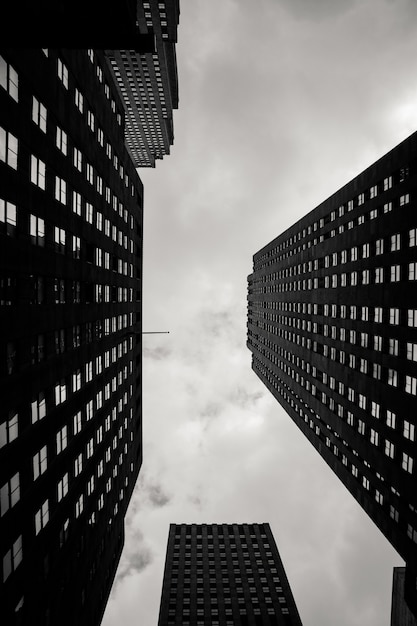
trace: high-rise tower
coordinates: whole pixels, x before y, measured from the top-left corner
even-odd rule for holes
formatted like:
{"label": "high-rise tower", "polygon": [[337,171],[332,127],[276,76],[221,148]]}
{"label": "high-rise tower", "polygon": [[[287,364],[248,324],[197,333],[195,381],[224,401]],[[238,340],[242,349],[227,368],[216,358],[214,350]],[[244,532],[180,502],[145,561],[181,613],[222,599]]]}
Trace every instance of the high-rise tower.
{"label": "high-rise tower", "polygon": [[142,185],[124,143],[124,109],[103,53],[91,50],[13,50],[2,50],[0,58],[0,267],[1,363],[0,472],[1,512],[0,525],[2,602],[0,611],[5,624],[93,625],[100,623],[124,541],[124,517],[142,461],[141,397]]}
{"label": "high-rise tower", "polygon": [[215,626],[302,625],[282,562],[269,525],[265,524],[174,524],[170,526],[158,626],[202,626],[209,624]]}
{"label": "high-rise tower", "polygon": [[406,598],[413,611],[417,613],[417,492],[415,488],[417,465],[416,428],[417,424],[417,132],[396,147],[254,255],[253,272],[248,278],[248,346],[252,353],[252,368],[407,563]]}

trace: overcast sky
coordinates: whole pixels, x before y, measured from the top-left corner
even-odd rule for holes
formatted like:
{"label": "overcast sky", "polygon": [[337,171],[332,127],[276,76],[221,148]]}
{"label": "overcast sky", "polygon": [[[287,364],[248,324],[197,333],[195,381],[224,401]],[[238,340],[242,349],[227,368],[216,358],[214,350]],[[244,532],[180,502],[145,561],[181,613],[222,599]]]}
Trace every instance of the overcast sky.
{"label": "overcast sky", "polygon": [[143,336],[143,465],[126,520],[126,544],[102,626],[154,626],[157,622],[169,523],[270,522],[304,626],[389,626],[393,566],[403,562],[252,371],[250,353],[246,346],[246,276],[251,272],[253,254],[417,128],[417,1],[406,0],[182,0],[177,50],[180,104],[174,115],[175,142],[171,153],[152,170],[139,170],[145,186],[144,249],[144,330],[169,330],[171,334]]}

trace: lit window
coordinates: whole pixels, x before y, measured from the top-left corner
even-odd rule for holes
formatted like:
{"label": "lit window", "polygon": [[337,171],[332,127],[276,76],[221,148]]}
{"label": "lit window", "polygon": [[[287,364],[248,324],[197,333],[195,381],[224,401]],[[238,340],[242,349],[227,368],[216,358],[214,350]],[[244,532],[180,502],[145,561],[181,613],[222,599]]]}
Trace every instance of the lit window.
{"label": "lit window", "polygon": [[411,280],[417,280],[417,262],[413,262],[408,264],[408,279]]}
{"label": "lit window", "polygon": [[415,440],[415,426],[406,420],[404,420],[403,429],[403,437],[407,439],[413,441]]}
{"label": "lit window", "polygon": [[412,247],[416,246],[417,244],[417,228],[414,228],[409,230],[409,246]]}
{"label": "lit window", "polygon": [[75,103],[81,114],[82,112],[83,114],[84,104],[84,100],[83,96],[80,91],[76,88],[75,89]]}
{"label": "lit window", "polygon": [[33,457],[33,469],[34,481],[42,474],[46,471],[47,467],[47,446],[43,446]]}
{"label": "lit window", "polygon": [[396,414],[393,412],[389,410],[387,410],[386,413],[386,424],[390,427],[394,429],[395,429],[396,423]]}
{"label": "lit window", "polygon": [[389,176],[385,178],[383,182],[383,187],[384,191],[385,191],[391,188],[393,183],[393,181],[392,176]]}
{"label": "lit window", "polygon": [[405,391],[408,393],[412,395],[416,395],[417,393],[417,378],[416,378],[412,376],[406,375],[405,387]]}
{"label": "lit window", "polygon": [[32,401],[31,406],[31,419],[33,425],[35,423],[44,417],[45,417],[46,413],[46,405],[44,393],[40,391],[35,400]]}
{"label": "lit window", "polygon": [[19,473],[17,473],[9,479],[0,489],[0,515],[2,516],[19,501],[20,497],[20,486]]}
{"label": "lit window", "polygon": [[43,247],[45,240],[45,229],[44,220],[34,215],[30,215],[30,234],[32,243]]}
{"label": "lit window", "polygon": [[382,283],[383,281],[383,268],[381,267],[377,267],[379,268],[375,268],[375,283]]}
{"label": "lit window", "polygon": [[46,107],[37,100],[37,98],[33,97],[32,104],[32,120],[36,123],[42,131],[46,133],[47,113]]}
{"label": "lit window", "polygon": [[17,103],[18,99],[18,74],[11,65],[6,62],[4,58],[0,54],[0,87],[6,90],[6,91]]}
{"label": "lit window", "polygon": [[56,133],[56,145],[59,150],[65,155],[67,155],[67,133],[57,126]]}
{"label": "lit window", "polygon": [[409,203],[410,201],[410,194],[408,193],[401,196],[400,197],[400,203],[399,201],[400,206],[403,206]]}
{"label": "lit window", "polygon": [[16,137],[9,132],[5,131],[1,126],[0,128],[0,160],[8,165],[14,169],[17,169],[18,141]]}
{"label": "lit window", "polygon": [[60,454],[67,446],[67,426],[64,426],[57,432],[56,437],[56,444],[57,454]]}
{"label": "lit window", "polygon": [[384,248],[384,243],[383,239],[377,239],[375,243],[375,253],[376,255],[380,255],[383,254]]}
{"label": "lit window", "polygon": [[396,370],[391,368],[389,368],[388,371],[388,376],[387,381],[389,385],[396,387],[398,386],[398,374]]}
{"label": "lit window", "polygon": [[33,155],[31,155],[31,182],[33,183],[45,191],[45,173],[46,167],[44,162],[37,158]]}
{"label": "lit window", "polygon": [[399,348],[399,342],[397,339],[391,338],[389,340],[389,354],[393,355],[394,356],[398,356]]}
{"label": "lit window", "polygon": [[417,361],[417,344],[409,342],[407,342],[407,359],[415,361]]}
{"label": "lit window", "polygon": [[403,452],[402,459],[402,469],[403,469],[409,473],[412,473],[413,469],[413,458],[409,455],[407,453]]}
{"label": "lit window", "polygon": [[393,443],[386,439],[385,442],[385,453],[388,457],[393,458],[394,458],[394,451],[395,453],[394,445]]}
{"label": "lit window", "polygon": [[59,502],[66,496],[68,492],[69,474],[65,473],[61,480],[60,479],[57,485],[57,501]]}
{"label": "lit window", "polygon": [[63,85],[67,90],[68,88],[68,70],[64,63],[58,57],[57,64],[57,69],[58,77],[61,81]]}

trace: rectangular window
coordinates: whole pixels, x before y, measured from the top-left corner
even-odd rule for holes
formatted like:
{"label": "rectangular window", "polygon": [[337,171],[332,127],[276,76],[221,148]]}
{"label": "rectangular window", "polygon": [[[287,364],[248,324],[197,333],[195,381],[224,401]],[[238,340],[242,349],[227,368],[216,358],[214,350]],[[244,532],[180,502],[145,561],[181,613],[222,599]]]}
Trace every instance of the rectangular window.
{"label": "rectangular window", "polygon": [[59,454],[67,447],[67,426],[64,426],[57,432],[56,437],[56,453]]}
{"label": "rectangular window", "polygon": [[35,480],[42,474],[46,471],[47,467],[47,447],[45,444],[33,457],[33,475]]}
{"label": "rectangular window", "polygon": [[31,155],[31,182],[33,183],[45,191],[45,182],[46,168],[45,163],[33,155]]}
{"label": "rectangular window", "polygon": [[58,57],[57,62],[57,71],[58,77],[62,83],[65,88],[68,89],[68,70],[65,64]]}
{"label": "rectangular window", "polygon": [[417,228],[414,228],[409,230],[409,246],[411,247],[415,247],[417,243]]}
{"label": "rectangular window", "polygon": [[385,442],[385,454],[390,458],[394,458],[395,449],[393,443],[386,439]]}
{"label": "rectangular window", "polygon": [[392,188],[393,182],[392,176],[389,176],[385,178],[383,182],[383,187],[384,191],[386,191],[391,188]]}
{"label": "rectangular window", "polygon": [[405,387],[405,391],[408,393],[412,395],[416,395],[417,393],[417,378],[414,377],[409,375],[406,375]]}
{"label": "rectangular window", "polygon": [[45,500],[40,509],[36,512],[35,517],[35,531],[36,535],[45,527],[49,520],[49,505],[48,500]]}
{"label": "rectangular window", "polygon": [[403,469],[409,473],[413,473],[413,458],[409,455],[407,453],[403,452],[402,457],[402,469]]}
{"label": "rectangular window", "polygon": [[55,199],[65,205],[66,203],[66,181],[61,178],[57,176],[55,178]]}
{"label": "rectangular window", "polygon": [[32,401],[31,406],[31,419],[33,425],[35,423],[44,417],[45,417],[46,413],[46,406],[45,397],[43,392],[39,392],[36,398]]}
{"label": "rectangular window", "polygon": [[19,473],[17,473],[9,479],[0,489],[0,515],[2,516],[19,501],[20,497],[20,486]]}
{"label": "rectangular window", "polygon": [[411,280],[417,280],[417,262],[413,262],[408,264],[408,279]]}
{"label": "rectangular window", "polygon": [[68,494],[69,474],[65,473],[61,480],[60,479],[57,485],[57,501],[59,502]]}
{"label": "rectangular window", "polygon": [[44,247],[45,243],[45,227],[44,220],[34,215],[30,215],[30,234],[32,243],[40,246]]}
{"label": "rectangular window", "polygon": [[4,224],[3,228],[7,235],[11,236],[15,235],[17,220],[17,210],[15,205],[0,198],[0,223]]}
{"label": "rectangular window", "polygon": [[84,100],[83,96],[80,91],[76,88],[75,89],[75,104],[81,113],[83,113],[84,105]]}
{"label": "rectangular window", "polygon": [[409,203],[410,201],[410,194],[408,193],[401,196],[400,197],[400,203],[399,201],[400,206],[403,206]]}
{"label": "rectangular window", "polygon": [[414,361],[417,361],[417,344],[413,343],[407,342],[407,359]]}
{"label": "rectangular window", "polygon": [[415,426],[406,420],[404,420],[403,429],[403,437],[411,441],[415,441]]}
{"label": "rectangular window", "polygon": [[0,54],[0,87],[4,89],[17,103],[18,101],[18,74],[11,65],[6,62],[4,58]]}
{"label": "rectangular window", "polygon": [[54,227],[54,242],[56,251],[60,253],[64,254],[65,250],[65,246],[66,234],[64,229],[58,227]]}
{"label": "rectangular window", "polygon": [[399,348],[399,342],[397,339],[391,338],[389,340],[389,354],[393,355],[394,356],[398,356]]}
{"label": "rectangular window", "polygon": [[382,283],[383,281],[383,268],[381,267],[377,268],[375,268],[375,283]]}
{"label": "rectangular window", "polygon": [[17,169],[18,143],[17,138],[9,132],[0,127],[0,160],[8,165],[14,169]]}
{"label": "rectangular window", "polygon": [[386,424],[391,428],[395,429],[396,423],[396,414],[393,412],[389,410],[387,410],[386,413]]}
{"label": "rectangular window", "polygon": [[57,126],[56,131],[56,145],[59,150],[65,155],[67,155],[67,136],[66,132],[61,129],[61,128]]}
{"label": "rectangular window", "polygon": [[389,385],[396,387],[398,386],[398,374],[396,370],[389,367],[388,372],[387,381]]}
{"label": "rectangular window", "polygon": [[57,406],[65,401],[67,396],[66,391],[66,387],[65,380],[63,379],[56,385],[55,386],[55,403]]}
{"label": "rectangular window", "polygon": [[74,146],[73,151],[73,166],[81,172],[82,170],[82,154],[80,150]]}
{"label": "rectangular window", "polygon": [[35,124],[38,125],[41,130],[46,134],[47,115],[47,111],[45,106],[38,101],[36,97],[33,96],[32,103],[32,119]]}

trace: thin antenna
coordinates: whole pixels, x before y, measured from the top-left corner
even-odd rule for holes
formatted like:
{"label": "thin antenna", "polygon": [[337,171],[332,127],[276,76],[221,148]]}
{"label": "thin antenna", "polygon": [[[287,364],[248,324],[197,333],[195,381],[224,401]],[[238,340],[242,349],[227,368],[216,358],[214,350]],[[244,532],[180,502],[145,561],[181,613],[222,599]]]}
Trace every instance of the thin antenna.
{"label": "thin antenna", "polygon": [[169,334],[170,331],[142,331],[142,334]]}

